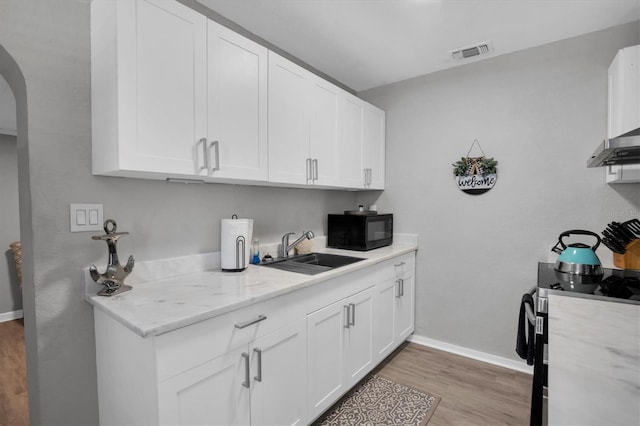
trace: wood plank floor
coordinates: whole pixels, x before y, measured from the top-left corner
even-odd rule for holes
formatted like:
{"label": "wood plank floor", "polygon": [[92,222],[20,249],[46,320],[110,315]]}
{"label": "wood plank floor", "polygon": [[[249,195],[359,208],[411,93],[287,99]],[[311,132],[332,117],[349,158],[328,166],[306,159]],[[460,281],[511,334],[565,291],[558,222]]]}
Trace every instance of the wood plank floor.
{"label": "wood plank floor", "polygon": [[24,342],[24,330],[22,320],[14,320],[0,323],[0,425],[12,426],[29,425],[26,377],[26,360]]}
{"label": "wood plank floor", "polygon": [[412,343],[406,343],[374,371],[379,375],[434,396],[440,396],[441,400],[429,422],[429,426],[450,425],[529,425],[529,417],[532,376],[527,374]]}

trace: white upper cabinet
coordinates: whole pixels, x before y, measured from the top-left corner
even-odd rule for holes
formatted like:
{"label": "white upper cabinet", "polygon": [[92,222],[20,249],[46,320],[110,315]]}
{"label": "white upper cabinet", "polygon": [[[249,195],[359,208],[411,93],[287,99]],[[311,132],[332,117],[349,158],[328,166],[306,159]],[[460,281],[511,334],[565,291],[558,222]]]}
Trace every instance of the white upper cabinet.
{"label": "white upper cabinet", "polygon": [[363,102],[354,96],[345,96],[340,97],[340,152],[341,162],[340,166],[341,182],[343,186],[354,188],[364,188],[364,168],[363,161],[364,113]]}
{"label": "white upper cabinet", "polygon": [[363,164],[365,172],[365,188],[372,189],[383,190],[385,186],[385,113],[375,106],[365,103],[363,116],[364,120],[363,129],[364,129],[363,144]]}
{"label": "white upper cabinet", "polygon": [[627,133],[640,127],[640,45],[621,49],[615,57],[608,70],[608,137],[613,138]]}
{"label": "white upper cabinet", "polygon": [[338,102],[340,89],[279,55],[269,51],[269,181],[276,183],[333,186],[339,186],[338,123]]}
{"label": "white upper cabinet", "polygon": [[216,177],[267,181],[268,177],[267,112],[267,49],[248,39],[214,22],[208,20],[208,123],[210,176]]}
{"label": "white upper cabinet", "polygon": [[195,147],[198,140],[207,134],[206,105],[206,17],[179,3],[153,0],[119,1],[96,1],[91,3],[93,173],[126,175],[130,172],[154,172],[166,174],[196,175]]}
{"label": "white upper cabinet", "polygon": [[309,112],[307,106],[308,91],[309,87],[306,80],[307,71],[276,54],[269,52],[269,118],[268,135],[269,143],[269,181],[274,182],[300,184],[307,184],[310,175],[309,154]]}
{"label": "white upper cabinet", "polygon": [[310,111],[309,120],[309,156],[311,160],[311,183],[318,185],[335,186],[340,186],[340,177],[339,172],[340,166],[339,143],[339,111],[338,106],[341,89],[312,74],[309,77],[310,86],[309,107]]}
{"label": "white upper cabinet", "polygon": [[385,112],[352,95],[344,93],[340,103],[340,120],[341,180],[342,186],[363,189],[384,189],[385,181]]}
{"label": "white upper cabinet", "polygon": [[[640,128],[640,44],[619,50],[608,70],[608,138],[614,138]],[[640,182],[640,164],[626,164],[623,165],[606,166],[606,183],[633,183]]]}
{"label": "white upper cabinet", "polygon": [[262,46],[212,21],[181,3],[169,0],[92,0],[91,5],[92,166],[93,174],[155,179],[184,178],[210,182],[245,183],[280,186],[314,186],[322,188],[384,189],[384,112]]}

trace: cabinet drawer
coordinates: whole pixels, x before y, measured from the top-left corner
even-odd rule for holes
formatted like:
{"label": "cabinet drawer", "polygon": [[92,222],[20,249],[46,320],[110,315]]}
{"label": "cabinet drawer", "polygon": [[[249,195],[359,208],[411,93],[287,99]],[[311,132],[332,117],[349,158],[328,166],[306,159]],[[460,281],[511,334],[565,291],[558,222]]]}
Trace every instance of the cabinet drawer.
{"label": "cabinet drawer", "polygon": [[395,278],[403,278],[414,273],[415,269],[415,252],[413,252],[391,260],[389,263],[393,268]]}
{"label": "cabinet drawer", "polygon": [[231,350],[237,348],[305,316],[306,312],[305,304],[300,292],[295,292],[290,294],[259,303],[170,332],[156,337],[154,342],[157,352],[157,368],[158,380],[162,381],[177,374],[192,368]]}

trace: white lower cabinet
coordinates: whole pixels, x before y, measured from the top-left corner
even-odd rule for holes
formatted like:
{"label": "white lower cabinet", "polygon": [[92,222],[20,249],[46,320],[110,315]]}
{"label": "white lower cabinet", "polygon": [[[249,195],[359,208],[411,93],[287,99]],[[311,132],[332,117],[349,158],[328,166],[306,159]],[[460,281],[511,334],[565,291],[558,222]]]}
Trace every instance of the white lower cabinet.
{"label": "white lower cabinet", "polygon": [[372,336],[373,298],[375,288],[371,287],[312,313],[307,316],[308,341],[308,359],[309,413],[311,418],[315,418],[333,404],[342,394],[366,375],[373,365]]}
{"label": "white lower cabinet", "polygon": [[251,357],[251,366],[255,368],[249,377],[251,384],[251,423],[258,425],[296,425],[305,424],[307,419],[306,412],[306,374],[307,370],[306,357],[306,322],[303,318],[289,326],[255,341],[249,347],[249,353]]}
{"label": "white lower cabinet", "polygon": [[250,394],[242,385],[245,378],[244,359],[241,355],[247,351],[246,346],[224,354],[201,365],[169,379],[159,384],[159,412],[160,424],[187,425],[241,425],[250,423]]}
{"label": "white lower cabinet", "polygon": [[380,281],[376,283],[374,328],[374,351],[377,361],[384,359],[388,355],[414,331],[415,281],[415,254],[409,254],[397,259],[387,266],[378,274]]}
{"label": "white lower cabinet", "polygon": [[138,425],[161,424],[186,425],[303,425],[315,420],[398,346],[413,330],[413,304],[415,256],[412,252],[370,267],[159,335],[142,337],[100,309],[94,308],[100,423],[112,425]]}
{"label": "white lower cabinet", "polygon": [[304,320],[299,320],[291,325],[256,340],[248,345],[235,349],[190,370],[159,384],[160,424],[189,425],[244,425],[248,424],[271,425],[293,425],[304,424],[306,420],[306,361],[305,357],[306,329]]}

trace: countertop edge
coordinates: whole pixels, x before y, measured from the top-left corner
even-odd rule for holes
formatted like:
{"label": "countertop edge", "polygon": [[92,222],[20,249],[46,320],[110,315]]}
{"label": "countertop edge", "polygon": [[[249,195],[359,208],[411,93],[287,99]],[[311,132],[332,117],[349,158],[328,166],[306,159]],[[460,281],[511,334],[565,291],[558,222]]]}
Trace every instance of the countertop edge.
{"label": "countertop edge", "polygon": [[[205,309],[182,318],[177,318],[164,323],[145,327],[137,325],[135,321],[122,315],[108,306],[115,300],[90,294],[85,295],[85,300],[94,307],[107,314],[138,335],[144,338],[159,335],[222,315],[240,309],[303,289],[354,272],[365,269],[394,258],[417,251],[417,244],[412,243],[390,246],[392,250],[377,256],[375,250],[370,252],[356,252],[327,248],[315,251],[340,254],[358,257],[358,253],[362,256],[366,255],[370,256],[359,262],[319,274],[310,276],[284,271],[277,272],[291,278],[291,273],[300,277],[294,284],[241,300],[237,302],[210,309]],[[210,270],[170,278],[177,281],[182,278],[216,271],[218,270]],[[264,266],[250,265],[249,268],[264,268]],[[153,283],[145,283],[149,285],[156,285]]]}

